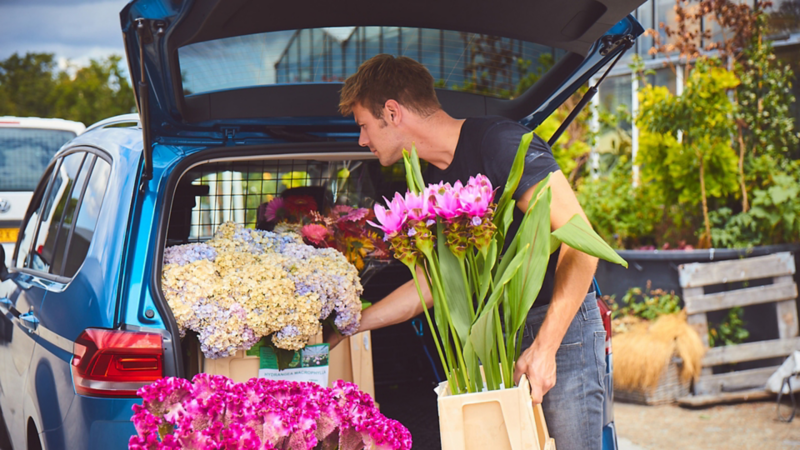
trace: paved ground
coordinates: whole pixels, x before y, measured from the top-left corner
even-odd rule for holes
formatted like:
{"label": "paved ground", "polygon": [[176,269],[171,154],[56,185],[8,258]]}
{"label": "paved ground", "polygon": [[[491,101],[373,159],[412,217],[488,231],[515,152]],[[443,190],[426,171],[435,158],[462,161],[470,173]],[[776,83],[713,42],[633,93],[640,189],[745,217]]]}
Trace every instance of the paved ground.
{"label": "paved ground", "polygon": [[689,449],[800,449],[800,417],[796,417],[793,422],[787,424],[776,420],[776,405],[774,401],[764,401],[712,407],[704,409],[686,409],[676,406],[642,406],[615,402],[615,418],[621,450]]}

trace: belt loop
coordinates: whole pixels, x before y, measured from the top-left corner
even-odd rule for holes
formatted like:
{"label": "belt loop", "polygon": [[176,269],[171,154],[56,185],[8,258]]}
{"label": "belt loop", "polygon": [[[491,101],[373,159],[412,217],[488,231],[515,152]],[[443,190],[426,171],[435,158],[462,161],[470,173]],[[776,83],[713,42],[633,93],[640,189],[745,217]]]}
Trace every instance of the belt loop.
{"label": "belt loop", "polygon": [[586,321],[588,320],[588,311],[586,305],[586,296],[585,296],[583,301],[580,306],[580,310],[582,315],[583,320]]}

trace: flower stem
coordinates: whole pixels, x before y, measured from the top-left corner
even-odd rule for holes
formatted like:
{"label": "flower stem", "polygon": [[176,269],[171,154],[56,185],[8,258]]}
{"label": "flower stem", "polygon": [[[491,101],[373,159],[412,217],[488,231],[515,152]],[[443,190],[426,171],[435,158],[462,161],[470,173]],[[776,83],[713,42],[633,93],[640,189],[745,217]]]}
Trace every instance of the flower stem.
{"label": "flower stem", "polygon": [[500,317],[498,309],[495,307],[493,311],[495,326],[495,331],[497,335],[496,339],[497,339],[498,350],[501,362],[504,387],[509,388],[514,384],[509,382],[511,378],[509,375],[510,371],[508,365],[508,360],[505,347],[503,344],[505,340],[503,338]]}
{"label": "flower stem", "polygon": [[416,289],[421,301],[426,318],[441,362],[445,365],[445,371],[448,382],[448,384],[452,384],[450,376],[451,368],[449,362],[445,358],[438,338],[434,330],[435,330],[426,304],[425,303],[415,268],[409,266],[414,280]]}

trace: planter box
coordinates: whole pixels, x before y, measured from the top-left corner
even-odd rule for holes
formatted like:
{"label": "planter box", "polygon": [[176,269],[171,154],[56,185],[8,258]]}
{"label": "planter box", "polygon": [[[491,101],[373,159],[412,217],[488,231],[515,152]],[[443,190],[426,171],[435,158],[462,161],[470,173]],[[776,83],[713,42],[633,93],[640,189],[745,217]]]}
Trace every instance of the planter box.
{"label": "planter box", "polygon": [[[336,381],[341,380],[356,383],[362,391],[368,393],[374,398],[375,394],[373,374],[371,336],[369,331],[345,338],[331,351],[329,359],[329,387]],[[204,373],[223,375],[237,382],[244,382],[259,375],[259,356],[247,356],[244,351],[240,351],[231,357],[216,359],[208,359],[201,357],[200,365]],[[309,341],[309,344],[322,343],[321,335]]]}
{"label": "planter box", "polygon": [[687,396],[690,392],[691,380],[684,382],[680,381],[680,373],[682,361],[679,357],[672,357],[669,363],[664,369],[660,377],[656,387],[648,390],[628,390],[617,387],[614,388],[614,400],[623,402],[646,405],[657,405],[670,404],[675,402],[680,398]]}
{"label": "planter box", "polygon": [[518,387],[470,394],[451,395],[446,381],[439,393],[438,402],[442,450],[555,450],[555,443],[548,433],[541,405],[532,405],[527,377],[523,376]]}

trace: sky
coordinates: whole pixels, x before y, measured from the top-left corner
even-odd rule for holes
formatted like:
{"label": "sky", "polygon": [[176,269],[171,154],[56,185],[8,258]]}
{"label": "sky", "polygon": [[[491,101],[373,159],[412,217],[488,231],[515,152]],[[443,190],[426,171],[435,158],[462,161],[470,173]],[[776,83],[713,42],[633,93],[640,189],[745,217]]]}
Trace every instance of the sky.
{"label": "sky", "polygon": [[125,52],[120,29],[119,13],[129,0],[0,0],[0,14],[3,24],[0,28],[0,61],[15,53],[40,52],[55,53],[60,66],[64,67],[67,60],[79,65],[85,65],[91,60],[115,54],[123,56]]}

